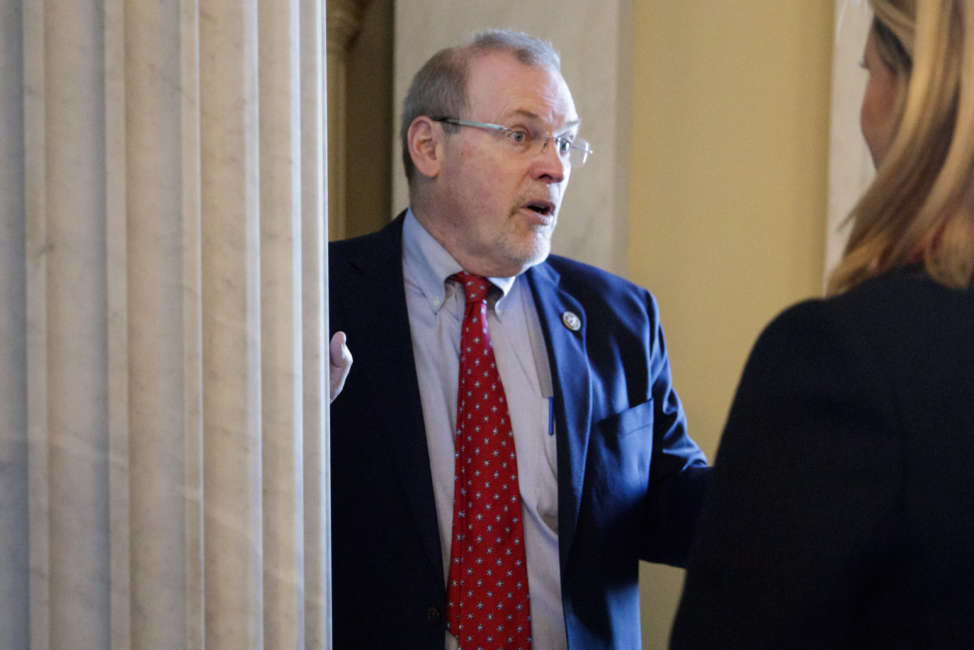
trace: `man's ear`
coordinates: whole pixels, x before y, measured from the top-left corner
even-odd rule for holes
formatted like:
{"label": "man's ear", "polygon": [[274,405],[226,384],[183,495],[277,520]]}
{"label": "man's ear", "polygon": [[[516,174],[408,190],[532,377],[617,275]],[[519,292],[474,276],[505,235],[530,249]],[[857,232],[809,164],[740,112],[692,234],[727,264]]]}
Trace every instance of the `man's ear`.
{"label": "man's ear", "polygon": [[442,140],[443,130],[428,116],[418,116],[412,121],[407,132],[407,141],[410,156],[417,171],[427,178],[434,178],[439,175],[443,154]]}

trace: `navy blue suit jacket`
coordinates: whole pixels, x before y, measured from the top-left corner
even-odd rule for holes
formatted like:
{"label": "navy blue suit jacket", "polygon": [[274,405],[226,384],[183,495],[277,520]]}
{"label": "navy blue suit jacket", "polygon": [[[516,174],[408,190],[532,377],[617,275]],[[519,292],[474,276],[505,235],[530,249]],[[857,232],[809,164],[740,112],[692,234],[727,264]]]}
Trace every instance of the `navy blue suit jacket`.
{"label": "navy blue suit jacket", "polygon": [[[553,255],[524,274],[534,296],[546,342],[553,380],[558,462],[559,547],[563,603],[570,648],[639,648],[640,636],[637,559],[684,565],[707,478],[704,455],[686,433],[684,412],[674,390],[655,301],[647,291],[609,273]],[[421,404],[413,356],[402,273],[402,216],[378,233],[330,245],[330,329],[346,331],[355,361],[344,390],[331,407],[333,596],[336,648],[442,648],[444,639],[446,590]],[[581,318],[581,329],[573,332],[562,323],[562,315],[569,310]]]}
{"label": "navy blue suit jacket", "polygon": [[974,288],[962,291],[943,288],[915,267],[885,274],[833,299],[809,301],[789,309],[771,323],[758,340],[742,376],[717,455],[708,505],[701,517],[671,644],[679,650],[704,649],[974,648]]}

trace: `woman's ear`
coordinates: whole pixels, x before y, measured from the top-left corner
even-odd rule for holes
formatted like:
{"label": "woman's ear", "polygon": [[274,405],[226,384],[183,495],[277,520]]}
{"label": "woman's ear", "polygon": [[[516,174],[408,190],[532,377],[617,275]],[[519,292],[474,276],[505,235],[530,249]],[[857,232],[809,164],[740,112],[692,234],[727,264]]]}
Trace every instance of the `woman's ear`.
{"label": "woman's ear", "polygon": [[435,178],[439,174],[443,156],[442,141],[443,131],[429,116],[418,116],[412,121],[407,132],[407,141],[410,156],[417,171],[427,178]]}

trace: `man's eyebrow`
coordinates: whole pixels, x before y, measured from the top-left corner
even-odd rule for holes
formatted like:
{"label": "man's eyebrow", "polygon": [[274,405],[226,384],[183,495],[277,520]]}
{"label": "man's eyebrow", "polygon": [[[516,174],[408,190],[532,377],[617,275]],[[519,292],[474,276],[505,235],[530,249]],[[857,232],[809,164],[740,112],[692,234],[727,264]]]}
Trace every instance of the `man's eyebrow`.
{"label": "man's eyebrow", "polygon": [[[535,121],[543,121],[540,116],[530,111],[523,109],[518,109],[511,112],[511,118],[516,116]],[[564,131],[580,126],[581,121],[580,117],[568,122],[563,126],[561,130]]]}

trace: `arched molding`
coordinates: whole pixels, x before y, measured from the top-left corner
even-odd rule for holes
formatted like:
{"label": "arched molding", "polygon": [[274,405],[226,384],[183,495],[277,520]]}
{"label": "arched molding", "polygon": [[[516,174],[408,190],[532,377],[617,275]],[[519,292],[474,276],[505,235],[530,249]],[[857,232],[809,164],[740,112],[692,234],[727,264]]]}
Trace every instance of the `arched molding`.
{"label": "arched molding", "polygon": [[330,220],[329,235],[331,239],[342,239],[347,233],[346,187],[347,177],[345,160],[347,153],[347,62],[349,49],[361,30],[363,15],[371,0],[327,0],[328,60],[327,68],[329,153],[328,196]]}

